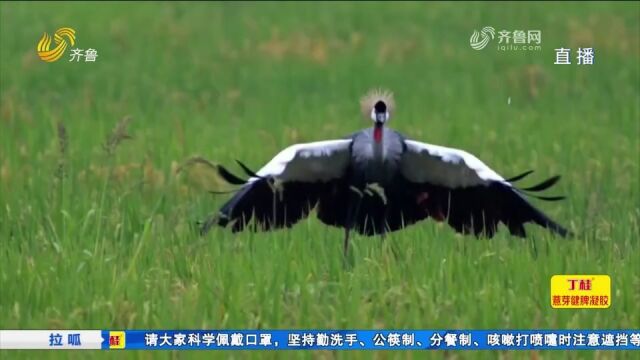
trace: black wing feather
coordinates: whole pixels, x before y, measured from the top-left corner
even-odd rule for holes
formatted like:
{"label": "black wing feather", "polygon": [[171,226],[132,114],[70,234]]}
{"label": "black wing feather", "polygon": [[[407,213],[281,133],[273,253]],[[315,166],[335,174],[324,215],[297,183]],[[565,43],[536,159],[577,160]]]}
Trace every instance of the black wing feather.
{"label": "black wing feather", "polygon": [[529,170],[521,174],[505,180],[506,181],[512,183],[520,180],[534,172],[534,170]]}
{"label": "black wing feather", "polygon": [[[423,192],[429,194],[424,206],[426,211],[430,214],[446,214],[447,223],[458,232],[480,236],[492,237],[497,230],[499,223],[504,223],[513,235],[523,237],[527,235],[522,224],[529,222],[533,222],[550,230],[562,236],[567,236],[569,232],[532,205],[515,189],[506,184],[499,182],[493,182],[489,184],[455,189],[425,184],[417,185],[417,189],[413,190],[416,194]],[[554,196],[547,199],[555,199]]]}
{"label": "black wing feather", "polygon": [[260,178],[262,177],[258,175],[243,163],[241,161],[237,160],[236,161],[239,165],[245,172],[248,176],[253,177]]}
{"label": "black wing feather", "polygon": [[217,169],[220,176],[226,181],[231,184],[236,185],[242,185],[246,184],[246,180],[244,180],[235,175],[227,170],[227,169],[220,165],[217,165]]}
{"label": "black wing feather", "polygon": [[225,227],[230,225],[233,232],[241,231],[248,227],[253,230],[266,231],[279,228],[290,227],[309,214],[317,202],[318,197],[321,190],[316,184],[297,182],[290,182],[281,185],[281,189],[276,189],[269,183],[269,179],[260,179],[247,184],[222,206],[218,214],[212,217],[201,226],[201,233],[205,233],[214,225]]}
{"label": "black wing feather", "polygon": [[537,192],[545,190],[549,188],[558,182],[560,178],[560,176],[559,175],[550,178],[536,185],[526,188],[520,190]]}

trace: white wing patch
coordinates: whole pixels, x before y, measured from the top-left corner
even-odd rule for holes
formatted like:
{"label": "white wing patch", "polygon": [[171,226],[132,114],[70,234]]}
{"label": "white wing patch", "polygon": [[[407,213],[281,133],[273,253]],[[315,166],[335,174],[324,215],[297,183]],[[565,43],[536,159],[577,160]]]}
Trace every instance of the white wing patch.
{"label": "white wing patch", "polygon": [[506,185],[511,186],[501,176],[491,169],[475,156],[462,150],[433,145],[410,140],[405,140],[407,148],[403,155],[401,163],[401,172],[407,180],[417,183],[427,183],[454,188],[466,187],[484,184],[494,181],[502,182]]}
{"label": "white wing patch", "polygon": [[[332,140],[293,145],[286,148],[276,155],[273,159],[257,172],[257,175],[264,177],[273,177],[282,182],[292,181],[313,182],[319,182],[326,181],[341,177],[345,172],[349,164],[350,158],[350,149],[351,139],[345,140]],[[257,180],[255,177],[248,180],[251,182]]]}

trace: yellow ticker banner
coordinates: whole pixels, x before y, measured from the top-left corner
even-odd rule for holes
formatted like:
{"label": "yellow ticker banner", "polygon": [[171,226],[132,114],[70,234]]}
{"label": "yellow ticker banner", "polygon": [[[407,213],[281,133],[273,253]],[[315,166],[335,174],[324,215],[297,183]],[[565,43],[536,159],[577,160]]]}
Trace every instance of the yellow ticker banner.
{"label": "yellow ticker banner", "polygon": [[586,308],[609,308],[611,305],[611,280],[609,275],[553,275],[550,283],[551,289],[550,299],[552,308],[563,308],[567,309]]}
{"label": "yellow ticker banner", "polygon": [[124,349],[126,344],[125,333],[124,331],[110,331],[109,334],[109,349]]}

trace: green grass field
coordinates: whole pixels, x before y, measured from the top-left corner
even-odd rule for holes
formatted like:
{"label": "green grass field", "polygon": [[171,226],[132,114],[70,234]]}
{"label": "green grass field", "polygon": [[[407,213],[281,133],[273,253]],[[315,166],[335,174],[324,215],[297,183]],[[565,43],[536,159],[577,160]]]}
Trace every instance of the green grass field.
{"label": "green grass field", "polygon": [[[0,328],[638,328],[640,295],[640,4],[636,3],[286,3],[235,4],[181,3],[1,3],[0,11]],[[258,234],[215,229],[205,238],[198,237],[193,224],[218,208],[227,198],[207,191],[231,189],[203,165],[181,166],[196,155],[235,168],[235,158],[257,169],[288,144],[340,137],[371,124],[360,117],[358,99],[369,88],[380,86],[393,90],[399,107],[391,126],[414,139],[469,150],[506,178],[536,168],[527,185],[559,173],[564,176],[554,193],[569,196],[563,203],[533,203],[577,234],[573,239],[555,238],[543,229],[529,226],[530,241],[511,237],[504,227],[492,240],[456,235],[449,226],[427,221],[390,235],[386,240],[356,236],[347,266],[342,255],[342,230],[325,226],[313,216],[289,230]],[[612,281],[612,306],[605,310],[554,310],[549,305],[549,280],[553,274],[610,274]],[[489,24],[499,29],[541,29],[542,51],[497,51],[495,41],[480,52],[469,48],[470,33]],[[77,48],[98,50],[97,62],[69,62],[69,51],[56,63],[43,63],[35,51],[39,38],[65,25],[76,29]],[[407,353],[376,353],[377,358],[497,358],[633,358],[626,353]],[[188,356],[342,358],[370,358],[374,353],[129,353],[130,357]],[[579,46],[595,48],[595,65],[578,66],[574,57]],[[556,47],[572,48],[572,65],[554,65]],[[110,356],[104,353],[40,353],[42,357]],[[35,353],[7,352],[8,357],[32,358]]]}

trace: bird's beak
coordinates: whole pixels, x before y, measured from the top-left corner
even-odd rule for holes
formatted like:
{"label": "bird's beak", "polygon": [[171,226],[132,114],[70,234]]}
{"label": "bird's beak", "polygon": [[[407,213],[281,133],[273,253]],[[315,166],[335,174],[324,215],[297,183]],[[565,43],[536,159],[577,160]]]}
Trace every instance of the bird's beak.
{"label": "bird's beak", "polygon": [[375,114],[376,120],[374,121],[378,124],[382,124],[384,123],[386,119],[385,120],[386,114],[383,112],[378,112]]}

